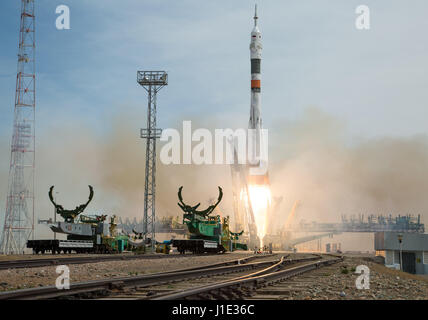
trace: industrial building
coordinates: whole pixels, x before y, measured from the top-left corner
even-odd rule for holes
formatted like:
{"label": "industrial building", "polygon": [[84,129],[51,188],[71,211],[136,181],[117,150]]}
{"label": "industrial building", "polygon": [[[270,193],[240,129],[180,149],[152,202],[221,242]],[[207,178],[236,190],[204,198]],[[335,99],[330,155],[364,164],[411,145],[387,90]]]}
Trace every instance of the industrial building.
{"label": "industrial building", "polygon": [[375,232],[375,249],[379,255],[385,256],[385,266],[405,271],[406,272],[416,274],[428,274],[428,234],[407,233],[389,232]]}

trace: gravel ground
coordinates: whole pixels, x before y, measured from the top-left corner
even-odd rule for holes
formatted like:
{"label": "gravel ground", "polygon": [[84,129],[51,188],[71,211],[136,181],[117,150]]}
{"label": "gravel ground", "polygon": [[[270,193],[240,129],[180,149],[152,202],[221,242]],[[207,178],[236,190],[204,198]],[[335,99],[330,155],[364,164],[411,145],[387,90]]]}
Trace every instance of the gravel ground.
{"label": "gravel ground", "polygon": [[[207,266],[212,264],[251,256],[252,252],[235,252],[217,255],[197,256],[196,257],[189,254],[189,257],[174,257],[158,259],[150,259],[146,260],[142,259],[125,261],[115,261],[81,264],[73,264],[69,265],[70,273],[70,283],[76,282],[109,278],[139,275],[150,273],[160,272],[200,266]],[[16,269],[0,270],[0,291],[22,289],[43,286],[55,285],[56,278],[60,275],[56,273],[56,266],[43,267],[22,269]]]}
{"label": "gravel ground", "polygon": [[[273,286],[267,287],[258,292],[260,298],[281,299],[314,299],[318,300],[335,299],[367,299],[372,300],[419,299],[428,300],[428,278],[389,269],[380,264],[376,263],[365,257],[346,257],[343,262],[298,276]],[[178,257],[172,256],[164,259],[146,260],[116,261],[70,265],[70,273],[71,283],[83,281],[135,275],[174,270],[198,266],[207,266],[215,263],[237,259],[252,255],[252,252],[238,252],[221,255]],[[42,286],[54,285],[58,275],[55,271],[56,266],[22,269],[0,270],[0,291],[20,289]],[[358,290],[354,282],[358,276],[353,270],[359,265],[367,265],[370,270],[370,290]],[[271,290],[280,289],[281,292],[288,291],[288,293],[272,296]]]}
{"label": "gravel ground", "polygon": [[[346,257],[343,262],[292,278],[277,285],[277,289],[282,288],[282,290],[287,287],[288,282],[293,289],[286,295],[278,296],[278,299],[305,300],[328,300],[332,299],[349,300],[428,300],[428,278],[422,276],[414,275],[395,270],[392,270],[382,265],[363,258],[350,257]],[[369,267],[370,271],[370,289],[357,289],[355,281],[360,274],[355,274],[354,269],[359,265],[365,265]]]}

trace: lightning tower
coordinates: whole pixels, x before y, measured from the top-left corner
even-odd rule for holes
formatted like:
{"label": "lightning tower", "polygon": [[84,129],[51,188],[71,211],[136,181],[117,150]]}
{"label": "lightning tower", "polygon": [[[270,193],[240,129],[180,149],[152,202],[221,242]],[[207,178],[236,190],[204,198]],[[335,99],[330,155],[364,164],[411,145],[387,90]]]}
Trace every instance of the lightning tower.
{"label": "lightning tower", "polygon": [[27,241],[30,237],[34,237],[34,179],[35,157],[35,25],[34,0],[21,0],[21,9],[18,58],[15,99],[13,133],[12,137],[7,199],[6,200],[6,210],[0,252],[7,254],[17,254],[23,252]]}
{"label": "lightning tower", "polygon": [[156,99],[158,91],[168,84],[168,74],[163,71],[137,71],[137,82],[148,92],[148,102],[147,125],[147,129],[141,129],[141,138],[146,139],[146,156],[145,179],[144,206],[143,229],[143,239],[146,240],[151,239],[152,248],[154,247],[155,241],[155,222],[156,218],[155,211],[155,196],[156,184],[155,180],[156,176],[156,139],[160,137],[161,129],[156,128]]}

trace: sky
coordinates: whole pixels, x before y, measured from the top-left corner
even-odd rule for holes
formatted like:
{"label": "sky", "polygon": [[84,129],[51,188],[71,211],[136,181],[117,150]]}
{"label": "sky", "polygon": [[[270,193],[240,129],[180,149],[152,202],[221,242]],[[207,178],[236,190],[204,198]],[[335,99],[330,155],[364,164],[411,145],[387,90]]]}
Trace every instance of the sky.
{"label": "sky", "polygon": [[[170,84],[158,94],[158,123],[161,128],[175,127],[183,120],[196,120],[200,123],[212,122],[218,127],[247,127],[250,101],[249,83],[250,77],[249,44],[254,12],[254,1],[148,0],[60,0],[36,0],[36,92],[36,143],[45,154],[40,157],[48,157],[50,152],[72,155],[73,132],[96,132],[98,138],[111,139],[112,122],[130,114],[132,126],[136,122],[135,137],[146,122],[146,93],[136,82],[136,70],[167,70]],[[346,127],[343,138],[351,145],[360,141],[390,137],[409,137],[428,134],[425,103],[428,97],[425,85],[428,75],[426,31],[428,27],[426,16],[428,3],[423,0],[404,1],[392,0],[301,0],[258,1],[259,26],[263,38],[262,87],[262,113],[264,128],[297,120],[310,106],[332,115]],[[0,6],[0,150],[0,218],[3,222],[10,152],[16,70],[20,1],[1,1]],[[71,15],[71,30],[56,30],[56,7],[63,4],[69,6]],[[356,7],[362,4],[370,8],[371,30],[356,30]]]}
{"label": "sky", "polygon": [[[136,69],[160,69],[169,71],[170,86],[162,92],[159,111],[160,125],[167,126],[177,114],[184,117],[199,113],[222,117],[227,124],[236,124],[233,114],[240,115],[245,125],[249,106],[249,35],[253,22],[254,1],[131,1],[67,1],[39,0],[36,7],[37,23],[37,131],[48,129],[50,123],[74,117],[100,130],[106,130],[102,121],[128,104],[142,113],[145,101],[144,91],[136,83]],[[371,11],[371,30],[363,31],[355,29],[355,9],[362,1],[259,1],[259,23],[263,36],[263,118],[265,126],[278,117],[293,119],[307,106],[316,106],[343,119],[350,128],[350,134],[368,137],[383,135],[409,135],[426,132],[424,103],[427,93],[423,84],[427,69],[425,58],[428,44],[423,40],[428,22],[425,18],[426,2],[416,0],[410,5],[400,1],[365,1]],[[1,136],[10,136],[14,95],[19,14],[19,1],[5,1],[0,4],[1,26],[0,74]],[[59,30],[55,29],[56,7],[62,4],[68,5],[71,13],[71,30]]]}

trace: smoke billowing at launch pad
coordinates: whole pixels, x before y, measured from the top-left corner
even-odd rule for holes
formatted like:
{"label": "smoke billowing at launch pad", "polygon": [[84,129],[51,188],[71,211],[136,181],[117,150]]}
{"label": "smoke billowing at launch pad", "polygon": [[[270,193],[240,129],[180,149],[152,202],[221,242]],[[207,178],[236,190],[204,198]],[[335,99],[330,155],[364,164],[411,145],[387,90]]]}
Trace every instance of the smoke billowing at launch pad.
{"label": "smoke billowing at launch pad", "polygon": [[[428,174],[424,170],[428,165],[428,137],[422,135],[405,138],[386,137],[377,139],[358,141],[358,136],[351,143],[344,122],[316,108],[308,108],[297,120],[291,121],[286,119],[278,120],[270,130],[270,146],[269,165],[273,206],[276,197],[283,197],[280,207],[269,216],[268,227],[273,232],[284,223],[296,199],[301,202],[296,213],[296,220],[327,222],[339,222],[342,214],[384,214],[421,214],[423,223],[427,222],[426,208],[428,201],[422,192],[428,185]],[[97,193],[87,211],[97,212],[99,208],[105,208],[105,213],[126,217],[140,217],[144,175],[140,165],[136,159],[144,159],[144,149],[133,128],[138,126],[139,121],[130,115],[122,114],[112,117],[108,125],[111,129],[107,138],[83,125],[77,133],[72,125],[55,128],[56,136],[46,132],[40,133],[39,152],[39,167],[37,189],[47,191],[37,193],[37,212],[44,213],[40,218],[50,217],[53,210],[46,194],[55,176],[59,202],[71,208],[76,202],[87,198],[87,181],[91,181]],[[189,201],[207,205],[216,193],[216,184],[224,188],[224,198],[219,207],[220,213],[232,216],[230,165],[163,165],[159,162],[158,177],[158,216],[177,215],[176,198],[177,188],[184,183],[194,186],[187,194]],[[205,120],[191,117],[195,127],[206,127]],[[49,237],[49,232],[40,225],[36,230],[37,234]],[[372,241],[368,241],[364,250],[371,250]],[[3,139],[1,148],[7,148],[9,143]],[[8,178],[3,169],[1,179]],[[213,129],[222,123],[212,123]],[[67,139],[67,149],[62,147]],[[0,190],[6,192],[4,184]],[[73,139],[68,138],[73,132]]]}

